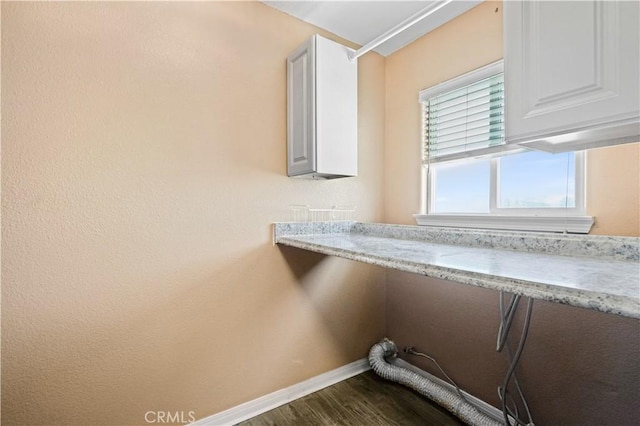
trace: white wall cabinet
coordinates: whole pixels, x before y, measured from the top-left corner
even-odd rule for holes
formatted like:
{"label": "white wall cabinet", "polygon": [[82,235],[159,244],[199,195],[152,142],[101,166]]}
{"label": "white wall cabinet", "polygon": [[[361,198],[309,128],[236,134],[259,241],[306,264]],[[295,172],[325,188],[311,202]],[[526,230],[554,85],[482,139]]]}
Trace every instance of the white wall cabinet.
{"label": "white wall cabinet", "polygon": [[551,152],[560,152],[628,142],[640,141],[640,103],[639,70],[640,54],[639,1],[511,1],[504,2],[505,78],[505,126],[507,143],[516,143]]}
{"label": "white wall cabinet", "polygon": [[287,58],[287,175],[292,176],[325,179],[353,176],[357,176],[357,61],[349,61],[348,56],[349,48],[315,34]]}

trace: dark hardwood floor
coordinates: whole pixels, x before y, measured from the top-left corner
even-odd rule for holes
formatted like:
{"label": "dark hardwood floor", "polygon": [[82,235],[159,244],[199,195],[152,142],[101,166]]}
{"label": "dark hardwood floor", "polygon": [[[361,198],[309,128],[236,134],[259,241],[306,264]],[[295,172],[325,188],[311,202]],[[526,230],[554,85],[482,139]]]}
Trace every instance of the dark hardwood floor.
{"label": "dark hardwood floor", "polygon": [[369,371],[299,399],[241,423],[238,425],[245,426],[287,425],[320,426],[336,425],[363,426],[386,425],[423,425],[427,426],[452,425],[462,425],[463,423],[446,411],[417,393],[401,385],[381,379],[373,371]]}

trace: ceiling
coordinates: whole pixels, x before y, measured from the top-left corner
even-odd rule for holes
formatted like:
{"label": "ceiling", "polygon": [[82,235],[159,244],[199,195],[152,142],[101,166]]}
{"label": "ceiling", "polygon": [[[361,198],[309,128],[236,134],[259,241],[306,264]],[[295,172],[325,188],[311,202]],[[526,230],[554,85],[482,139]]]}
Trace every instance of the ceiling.
{"label": "ceiling", "polygon": [[[431,5],[436,1],[278,1],[266,1],[262,3],[280,10],[290,15],[333,33],[345,39],[360,45],[366,44],[417,12]],[[410,43],[421,36],[479,4],[482,0],[473,1],[467,0],[455,0],[396,36],[377,47],[374,51],[386,56]]]}

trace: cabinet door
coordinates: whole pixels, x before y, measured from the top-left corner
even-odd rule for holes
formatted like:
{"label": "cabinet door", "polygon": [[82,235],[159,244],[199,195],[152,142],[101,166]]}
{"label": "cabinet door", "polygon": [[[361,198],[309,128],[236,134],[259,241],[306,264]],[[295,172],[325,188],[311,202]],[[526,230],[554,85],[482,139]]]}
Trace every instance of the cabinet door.
{"label": "cabinet door", "polygon": [[[613,138],[628,136],[629,132],[637,134],[639,107],[639,50],[638,1],[508,1],[504,5],[506,139],[510,143],[520,143],[571,134],[578,138],[590,137],[590,133],[608,129],[598,136]],[[557,139],[563,143],[568,141]]]}
{"label": "cabinet door", "polygon": [[351,49],[331,40],[316,36],[316,139],[317,169],[319,173],[336,176],[357,176],[358,156],[358,88],[357,61],[349,61],[348,56]]}
{"label": "cabinet door", "polygon": [[315,133],[315,37],[311,37],[309,41],[301,46],[287,58],[287,171],[288,177],[310,173],[316,170]]}

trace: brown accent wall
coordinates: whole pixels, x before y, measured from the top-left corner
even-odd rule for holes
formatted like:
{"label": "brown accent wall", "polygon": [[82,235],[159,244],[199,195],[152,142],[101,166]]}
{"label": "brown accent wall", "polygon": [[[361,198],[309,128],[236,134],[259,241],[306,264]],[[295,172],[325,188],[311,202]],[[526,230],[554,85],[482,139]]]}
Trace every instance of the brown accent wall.
{"label": "brown accent wall", "polygon": [[2,422],[7,425],[141,425],[148,410],[193,413],[199,419],[362,358],[384,332],[384,271],[367,265],[272,246],[271,223],[288,219],[287,205],[308,203],[316,207],[357,204],[357,220],[381,222],[384,119],[384,58],[370,53],[359,60],[359,177],[329,181],[287,179],[285,166],[286,56],[309,36],[321,30],[257,2],[2,2]]}
{"label": "brown accent wall", "polygon": [[[638,320],[537,300],[533,304],[530,330],[517,373],[531,410],[536,425],[635,425],[640,415],[640,387],[640,328]],[[396,271],[389,271],[387,275],[388,297],[388,319],[387,334],[401,348],[411,346],[434,357],[451,378],[464,390],[499,408],[497,388],[501,385],[508,365],[506,353],[495,350],[499,318],[498,292]],[[445,380],[432,362],[419,357],[401,354],[401,358]],[[511,347],[515,350],[520,333],[526,304],[521,300],[519,315],[513,325]]]}
{"label": "brown accent wall", "polygon": [[[640,388],[640,324],[637,320],[541,301],[535,301],[530,333],[518,372],[537,425],[632,425],[640,416]],[[420,112],[417,97],[420,90],[502,58],[502,27],[501,2],[485,2],[388,57],[386,61],[385,212],[385,222],[415,224],[412,215],[420,208]],[[387,273],[387,333],[400,347],[413,346],[435,357],[452,378],[464,389],[487,402],[498,405],[497,391],[507,367],[506,355],[495,352],[496,337],[499,319],[498,292],[391,270]],[[597,217],[592,233],[639,236],[639,143],[588,151],[588,213]],[[436,375],[438,370],[428,360],[402,355],[408,361]]]}

